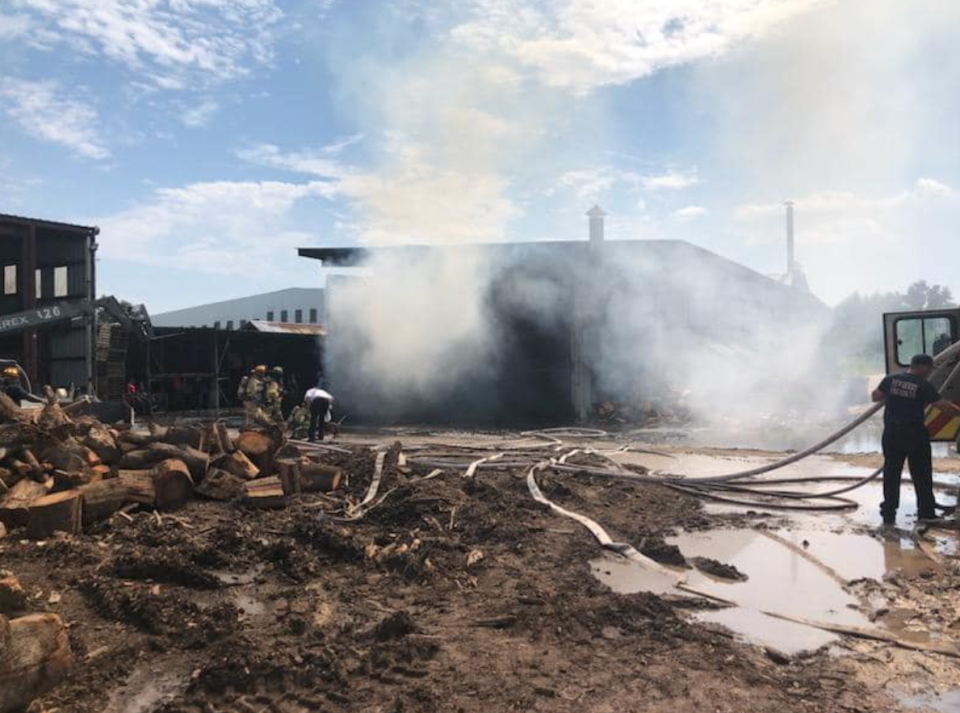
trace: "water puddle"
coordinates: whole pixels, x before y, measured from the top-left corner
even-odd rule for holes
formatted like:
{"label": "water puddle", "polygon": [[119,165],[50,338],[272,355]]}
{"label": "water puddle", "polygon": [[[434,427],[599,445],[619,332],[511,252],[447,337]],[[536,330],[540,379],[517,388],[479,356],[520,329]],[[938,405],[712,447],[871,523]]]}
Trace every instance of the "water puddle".
{"label": "water puddle", "polygon": [[960,713],[960,689],[943,693],[900,694],[897,697],[902,706],[908,710],[938,713]]}
{"label": "water puddle", "polygon": [[[768,615],[782,614],[825,623],[866,627],[882,625],[915,640],[929,639],[928,633],[909,629],[906,612],[900,620],[894,611],[872,625],[862,613],[867,606],[845,590],[845,583],[864,578],[880,580],[893,572],[911,575],[940,569],[921,551],[899,541],[861,535],[810,530],[759,531],[726,529],[697,533],[683,533],[667,541],[678,546],[687,558],[706,557],[734,567],[748,577],[745,582],[720,579],[696,570],[679,571],[690,588],[724,600],[736,602],[738,606],[694,615],[697,620],[723,625],[751,643],[768,646],[789,654],[817,649],[838,640],[835,634]],[[593,575],[617,593],[654,592],[683,594],[674,588],[672,578],[623,559],[605,557],[591,562]]]}
{"label": "water puddle", "polygon": [[156,664],[142,665],[135,669],[123,685],[111,693],[103,712],[108,713],[151,713],[163,704],[173,700],[185,690],[189,682],[189,673],[179,668],[158,672]]}

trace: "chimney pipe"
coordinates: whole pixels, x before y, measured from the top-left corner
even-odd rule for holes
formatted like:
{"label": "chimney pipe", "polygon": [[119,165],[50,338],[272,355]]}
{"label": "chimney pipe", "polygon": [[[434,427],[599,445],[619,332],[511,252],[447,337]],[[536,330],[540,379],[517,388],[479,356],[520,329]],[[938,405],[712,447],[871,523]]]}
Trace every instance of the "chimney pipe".
{"label": "chimney pipe", "polygon": [[787,275],[793,275],[795,268],[795,251],[794,228],[794,203],[790,201],[785,202],[786,210],[787,253]]}
{"label": "chimney pipe", "polygon": [[591,243],[600,243],[604,241],[604,219],[607,214],[596,204],[586,215],[589,217],[589,239]]}

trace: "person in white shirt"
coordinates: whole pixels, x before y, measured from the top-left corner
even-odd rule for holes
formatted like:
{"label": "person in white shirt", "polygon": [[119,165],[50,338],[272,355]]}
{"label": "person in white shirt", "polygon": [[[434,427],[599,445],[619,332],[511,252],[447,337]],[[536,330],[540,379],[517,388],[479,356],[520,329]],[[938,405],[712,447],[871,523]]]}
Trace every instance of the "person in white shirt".
{"label": "person in white shirt", "polygon": [[318,385],[306,392],[304,399],[310,410],[310,424],[308,440],[312,442],[324,439],[324,424],[331,420],[331,407],[334,400],[334,396]]}

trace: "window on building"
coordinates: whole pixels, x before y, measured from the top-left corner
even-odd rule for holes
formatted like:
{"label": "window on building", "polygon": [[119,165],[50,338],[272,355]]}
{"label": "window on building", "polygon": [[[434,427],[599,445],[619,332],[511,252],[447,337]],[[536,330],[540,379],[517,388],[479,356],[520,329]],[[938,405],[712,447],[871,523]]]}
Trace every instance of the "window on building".
{"label": "window on building", "polygon": [[67,296],[69,291],[68,280],[68,267],[64,266],[54,268],[54,297],[63,297]]}
{"label": "window on building", "polygon": [[300,324],[304,323],[303,322],[303,313],[302,309],[296,309],[295,312],[295,323]]}
{"label": "window on building", "polygon": [[280,314],[280,319],[281,323],[288,323],[288,321],[289,315],[287,310],[282,310]]}
{"label": "window on building", "polygon": [[35,297],[38,299],[42,299],[43,295],[42,288],[42,270],[38,268],[35,272]]}
{"label": "window on building", "polygon": [[226,330],[229,330],[227,331],[233,330],[234,323],[233,320],[228,320],[226,323]]}
{"label": "window on building", "polygon": [[309,320],[310,324],[318,324],[318,310],[315,308],[311,308],[309,311]]}
{"label": "window on building", "polygon": [[269,322],[273,322],[275,319],[275,313],[272,311],[268,311],[266,314],[266,320]]}
{"label": "window on building", "polygon": [[220,329],[221,325],[221,322],[219,321],[215,321],[213,326],[215,330],[216,329]]}
{"label": "window on building", "polygon": [[14,295],[18,293],[17,276],[17,265],[9,265],[4,267],[4,295]]}

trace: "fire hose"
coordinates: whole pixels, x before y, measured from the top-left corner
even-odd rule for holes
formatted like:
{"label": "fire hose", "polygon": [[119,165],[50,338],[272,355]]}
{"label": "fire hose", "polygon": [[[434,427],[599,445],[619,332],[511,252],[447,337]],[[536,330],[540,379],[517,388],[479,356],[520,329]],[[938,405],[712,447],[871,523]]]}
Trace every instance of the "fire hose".
{"label": "fire hose", "polygon": [[[852,421],[821,441],[803,450],[769,464],[724,475],[692,478],[678,475],[653,475],[634,472],[623,467],[607,455],[593,449],[583,450],[586,454],[601,457],[609,465],[602,467],[591,465],[566,463],[572,453],[559,460],[555,457],[558,452],[571,447],[562,439],[571,438],[592,440],[610,437],[605,430],[580,428],[560,428],[521,432],[521,438],[549,443],[548,448],[506,446],[516,441],[471,450],[475,454],[487,453],[481,457],[462,452],[431,454],[412,458],[410,462],[429,467],[466,469],[468,476],[481,469],[527,468],[537,466],[541,470],[617,478],[656,484],[694,496],[735,505],[780,510],[837,511],[857,509],[858,502],[841,496],[868,484],[882,473],[881,468],[849,485],[825,492],[813,493],[793,490],[771,489],[773,485],[835,482],[846,477],[820,476],[760,481],[748,480],[783,468],[803,460],[827,448],[873,417],[884,405],[876,404]],[[491,450],[498,451],[493,455],[487,454]]]}

